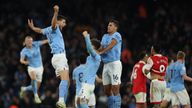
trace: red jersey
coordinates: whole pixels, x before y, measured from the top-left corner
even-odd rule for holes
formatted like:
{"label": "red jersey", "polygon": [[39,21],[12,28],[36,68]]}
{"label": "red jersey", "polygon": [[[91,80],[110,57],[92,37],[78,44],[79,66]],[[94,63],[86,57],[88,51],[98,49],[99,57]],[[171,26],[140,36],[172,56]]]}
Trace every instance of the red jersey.
{"label": "red jersey", "polygon": [[132,90],[133,94],[137,94],[139,92],[146,92],[146,83],[147,79],[145,75],[143,74],[142,69],[145,64],[145,62],[144,61],[140,61],[134,65],[132,75],[131,77],[133,86]]}
{"label": "red jersey", "polygon": [[166,71],[168,64],[168,58],[159,54],[155,54],[157,55],[152,56],[148,59],[148,63],[152,64],[152,66],[150,72],[154,73],[161,76],[165,76]]}

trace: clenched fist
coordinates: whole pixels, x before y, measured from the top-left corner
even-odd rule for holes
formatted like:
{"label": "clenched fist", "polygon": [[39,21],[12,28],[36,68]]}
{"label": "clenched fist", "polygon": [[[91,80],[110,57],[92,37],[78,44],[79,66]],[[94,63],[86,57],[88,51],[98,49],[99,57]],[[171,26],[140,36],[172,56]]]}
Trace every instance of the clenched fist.
{"label": "clenched fist", "polygon": [[81,34],[85,37],[89,34],[87,33],[89,32],[85,31]]}
{"label": "clenched fist", "polygon": [[60,6],[56,5],[53,7],[54,11],[55,12],[59,12],[59,7]]}

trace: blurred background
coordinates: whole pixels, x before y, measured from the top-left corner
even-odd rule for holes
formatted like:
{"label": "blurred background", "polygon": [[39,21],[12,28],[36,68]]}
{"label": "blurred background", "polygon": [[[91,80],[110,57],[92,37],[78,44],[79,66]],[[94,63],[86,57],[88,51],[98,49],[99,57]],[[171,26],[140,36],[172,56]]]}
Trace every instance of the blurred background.
{"label": "blurred background", "polygon": [[[58,89],[59,81],[56,77],[50,61],[51,59],[50,49],[48,45],[44,45],[41,50],[43,59],[44,69],[43,81],[40,90],[40,95],[43,101],[42,105],[35,105],[33,102],[33,93],[27,93],[23,99],[20,99],[18,95],[21,86],[27,85],[30,83],[30,79],[27,73],[26,66],[20,64],[19,60],[20,56],[20,52],[23,47],[22,43],[26,35],[32,35],[35,40],[45,39],[45,36],[42,36],[31,31],[27,25],[27,19],[30,18],[34,20],[35,25],[43,28],[50,26],[53,13],[53,5],[57,3],[60,7],[60,14],[67,16],[69,20],[67,26],[63,31],[63,36],[65,40],[66,50],[68,61],[70,68],[70,77],[72,74],[73,69],[79,65],[79,57],[86,49],[83,38],[81,35],[82,29],[87,29],[91,33],[91,37],[101,40],[102,36],[106,31],[108,21],[111,17],[117,19],[120,23],[119,33],[121,33],[123,40],[121,60],[123,64],[121,91],[122,103],[122,108],[135,108],[135,100],[131,91],[130,78],[133,65],[138,61],[137,58],[138,53],[150,47],[154,43],[158,43],[162,46],[163,54],[171,58],[175,58],[177,51],[182,50],[186,53],[186,60],[187,74],[192,77],[192,30],[192,4],[190,0],[179,1],[171,0],[64,0],[1,0],[0,3],[0,108],[55,108],[55,104],[58,98]],[[97,108],[107,108],[106,103],[107,99],[103,91],[103,88],[101,84],[96,84],[95,92],[97,99]],[[67,106],[72,108],[74,103],[75,87],[72,83],[69,89],[69,95],[67,101]],[[186,82],[186,87],[192,102],[192,87],[190,82]],[[97,74],[101,77],[102,69],[102,65]],[[147,84],[149,90],[149,80]],[[150,104],[148,103],[149,108],[150,108]]]}

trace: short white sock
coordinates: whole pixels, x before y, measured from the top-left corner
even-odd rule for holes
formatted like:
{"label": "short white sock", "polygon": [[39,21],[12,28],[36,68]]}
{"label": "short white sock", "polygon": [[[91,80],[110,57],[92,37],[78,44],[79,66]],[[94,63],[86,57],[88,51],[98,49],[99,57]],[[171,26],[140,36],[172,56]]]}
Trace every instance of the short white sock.
{"label": "short white sock", "polygon": [[64,102],[64,97],[59,97],[59,101]]}
{"label": "short white sock", "polygon": [[37,93],[33,95],[36,97],[39,97]]}
{"label": "short white sock", "polygon": [[26,91],[26,87],[22,87],[20,88],[24,91]]}

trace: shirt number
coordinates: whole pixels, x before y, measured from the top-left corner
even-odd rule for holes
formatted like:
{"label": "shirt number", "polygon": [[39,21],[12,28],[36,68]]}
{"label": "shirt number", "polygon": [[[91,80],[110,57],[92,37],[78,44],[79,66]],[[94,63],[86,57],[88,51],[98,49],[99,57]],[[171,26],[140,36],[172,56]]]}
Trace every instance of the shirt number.
{"label": "shirt number", "polygon": [[82,82],[83,80],[83,73],[79,73],[79,82]]}
{"label": "shirt number", "polygon": [[161,73],[164,72],[165,72],[165,66],[164,65],[160,65],[159,69]]}

